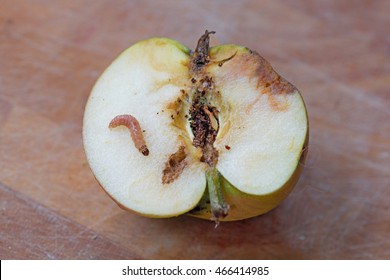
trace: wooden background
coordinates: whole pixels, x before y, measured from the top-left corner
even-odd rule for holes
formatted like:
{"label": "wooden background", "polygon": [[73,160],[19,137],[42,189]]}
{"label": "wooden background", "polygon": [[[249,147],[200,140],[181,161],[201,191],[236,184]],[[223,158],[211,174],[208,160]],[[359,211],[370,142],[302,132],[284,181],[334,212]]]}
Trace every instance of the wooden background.
{"label": "wooden background", "polygon": [[[1,0],[0,19],[0,259],[293,259],[390,259],[390,16],[390,1],[285,1],[279,0],[257,1],[102,1]],[[206,29],[217,31],[218,42],[242,44],[256,50],[270,61],[276,70],[300,89],[307,104],[310,121],[310,150],[306,168],[299,183],[292,193],[278,208],[263,216],[243,221],[223,224],[215,230],[212,223],[184,216],[165,220],[148,219],[123,211],[100,189],[89,168],[83,151],[81,134],[83,111],[90,89],[99,75],[122,50],[139,40],[154,36],[164,36],[174,38],[193,48],[197,39]]]}

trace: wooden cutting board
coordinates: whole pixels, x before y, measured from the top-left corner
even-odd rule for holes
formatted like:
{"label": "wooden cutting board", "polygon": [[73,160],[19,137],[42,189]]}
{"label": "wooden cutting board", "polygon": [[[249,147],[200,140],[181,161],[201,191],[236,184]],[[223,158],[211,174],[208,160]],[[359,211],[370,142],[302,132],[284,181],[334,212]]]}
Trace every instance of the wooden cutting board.
{"label": "wooden cutting board", "polygon": [[[389,43],[390,1],[314,1],[231,1],[223,5],[220,1],[98,1],[1,0],[0,16],[0,259],[11,259],[291,259],[390,259],[390,52]],[[193,48],[205,29],[216,30],[219,43],[234,43],[247,46],[257,51],[270,61],[276,70],[300,89],[306,102],[310,119],[310,143],[308,160],[301,180],[290,196],[276,209],[263,216],[238,222],[226,223],[215,229],[212,223],[185,216],[163,220],[143,218],[122,210],[100,189],[89,168],[83,151],[81,135],[83,110],[93,83],[104,69],[123,49],[140,40],[154,36],[171,37]]]}

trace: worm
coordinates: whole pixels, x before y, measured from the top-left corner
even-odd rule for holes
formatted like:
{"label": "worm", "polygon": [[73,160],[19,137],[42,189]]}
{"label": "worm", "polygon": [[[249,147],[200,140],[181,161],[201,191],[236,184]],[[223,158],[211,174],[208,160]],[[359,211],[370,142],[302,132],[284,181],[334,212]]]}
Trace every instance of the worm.
{"label": "worm", "polygon": [[136,118],[131,115],[126,114],[124,115],[119,115],[112,119],[109,125],[109,128],[114,128],[122,125],[127,127],[130,131],[131,137],[135,146],[144,156],[148,156],[149,155],[149,151],[146,144],[142,134],[142,130]]}

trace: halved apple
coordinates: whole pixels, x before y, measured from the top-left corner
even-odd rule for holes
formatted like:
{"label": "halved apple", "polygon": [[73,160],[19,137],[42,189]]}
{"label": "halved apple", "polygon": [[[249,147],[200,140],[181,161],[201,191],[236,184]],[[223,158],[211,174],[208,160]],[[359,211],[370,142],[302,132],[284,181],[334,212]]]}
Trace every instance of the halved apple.
{"label": "halved apple", "polygon": [[171,217],[186,213],[196,217],[218,221],[240,220],[262,214],[277,206],[288,194],[298,180],[307,150],[308,134],[308,123],[306,110],[301,95],[295,87],[278,75],[264,58],[247,48],[235,45],[225,45],[209,48],[209,36],[212,32],[206,32],[199,40],[196,50],[192,52],[180,43],[166,38],[154,38],[142,41],[125,50],[105,71],[97,81],[91,93],[85,109],[83,132],[84,145],[88,161],[95,176],[107,193],[122,207],[149,217]]}

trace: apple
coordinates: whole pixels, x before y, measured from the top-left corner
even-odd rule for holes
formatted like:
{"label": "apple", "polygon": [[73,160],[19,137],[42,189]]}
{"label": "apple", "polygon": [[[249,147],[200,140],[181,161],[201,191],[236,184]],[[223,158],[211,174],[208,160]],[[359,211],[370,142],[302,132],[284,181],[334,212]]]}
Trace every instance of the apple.
{"label": "apple", "polygon": [[246,219],[268,212],[284,200],[297,182],[307,153],[308,133],[308,120],[304,102],[298,90],[274,71],[270,64],[259,54],[245,47],[234,45],[209,46],[209,35],[215,32],[207,32],[199,39],[196,49],[192,51],[177,41],[165,38],[152,38],[137,43],[124,51],[104,72],[93,87],[86,106],[83,123],[83,141],[87,159],[96,178],[105,191],[123,208],[145,216],[160,218],[187,214],[204,219],[210,219],[216,222]]}

